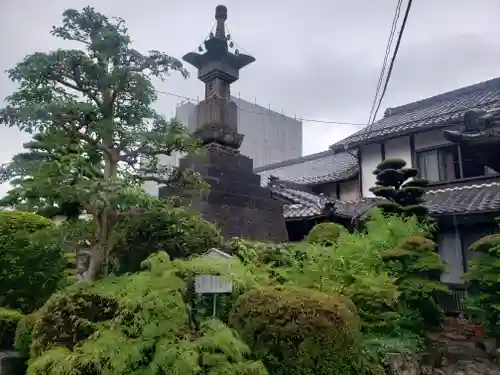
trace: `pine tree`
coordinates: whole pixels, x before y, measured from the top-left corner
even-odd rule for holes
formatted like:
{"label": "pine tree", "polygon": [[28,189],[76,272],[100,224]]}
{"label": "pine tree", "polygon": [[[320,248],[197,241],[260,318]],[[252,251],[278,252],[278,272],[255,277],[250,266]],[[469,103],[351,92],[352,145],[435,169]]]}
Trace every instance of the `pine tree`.
{"label": "pine tree", "polygon": [[377,207],[385,214],[401,214],[406,216],[410,216],[414,215],[420,218],[428,219],[428,211],[426,207],[421,204],[424,202],[425,187],[429,184],[427,180],[420,178],[416,178],[419,173],[418,169],[412,168],[406,168],[406,164],[405,160],[393,158],[384,160],[378,165],[373,173],[376,177],[376,186],[369,190],[377,197],[385,198],[385,201],[377,203]]}

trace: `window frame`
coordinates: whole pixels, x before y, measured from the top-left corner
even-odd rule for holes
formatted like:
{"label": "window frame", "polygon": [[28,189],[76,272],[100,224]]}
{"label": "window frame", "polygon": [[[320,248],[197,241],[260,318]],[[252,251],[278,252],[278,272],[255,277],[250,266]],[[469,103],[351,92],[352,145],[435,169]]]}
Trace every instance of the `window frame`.
{"label": "window frame", "polygon": [[[448,183],[462,180],[463,172],[462,165],[462,161],[460,149],[459,145],[455,144],[443,144],[443,145],[428,147],[415,150],[415,156],[416,168],[419,169],[419,173],[421,170],[421,166],[419,162],[419,154],[435,151],[438,165],[438,173],[441,177],[443,169],[443,166],[441,162],[441,157],[440,150],[448,148],[455,148],[456,152],[459,171],[459,177],[454,179],[446,180],[441,180],[433,181],[429,180],[429,184],[433,184]],[[425,178],[427,177],[421,176]]]}

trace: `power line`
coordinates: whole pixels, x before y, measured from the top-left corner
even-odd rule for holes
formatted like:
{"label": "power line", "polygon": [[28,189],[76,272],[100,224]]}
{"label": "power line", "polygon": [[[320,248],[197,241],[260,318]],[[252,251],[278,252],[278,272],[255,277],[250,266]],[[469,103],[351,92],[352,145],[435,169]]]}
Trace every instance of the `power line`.
{"label": "power line", "polygon": [[369,125],[372,121],[372,117],[375,110],[376,105],[380,90],[385,74],[387,64],[389,56],[392,46],[397,24],[399,19],[402,2],[402,0],[398,0],[398,1],[393,19],[389,36],[388,41],[386,47],[385,54],[381,70],[378,81],[377,86],[369,116],[367,124],[368,123]]}
{"label": "power line", "polygon": [[[295,119],[307,122],[321,123],[326,124],[346,125],[357,126],[366,126],[366,124],[358,123],[344,122],[331,120],[327,120],[311,119],[300,117],[294,116]],[[155,92],[162,94],[174,97],[185,100],[191,102],[198,103],[199,100],[181,95],[170,92],[162,91],[158,90]],[[253,114],[266,116],[269,115],[269,111],[265,112],[255,111],[243,108],[238,106],[238,110],[249,113],[253,113]],[[278,112],[274,112],[278,114]],[[280,114],[284,116],[284,114]]]}
{"label": "power line", "polygon": [[412,3],[412,0],[408,0],[407,6],[400,30],[396,44],[391,61],[386,78],[383,89],[371,122],[368,128],[367,134],[369,134],[372,125],[380,108],[383,99],[385,95],[395,62],[400,45],[402,38],[406,25],[411,7]]}

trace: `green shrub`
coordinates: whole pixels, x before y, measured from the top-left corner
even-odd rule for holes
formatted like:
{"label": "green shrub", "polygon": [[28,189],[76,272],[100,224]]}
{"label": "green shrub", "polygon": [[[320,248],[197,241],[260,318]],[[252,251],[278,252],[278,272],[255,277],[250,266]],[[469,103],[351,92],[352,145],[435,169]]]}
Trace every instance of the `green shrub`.
{"label": "green shrub", "polygon": [[300,266],[301,262],[307,258],[307,254],[302,247],[295,244],[277,244],[267,243],[243,239],[241,238],[234,238],[225,245],[225,251],[236,256],[246,264],[252,263],[260,266],[264,265],[276,268]]}
{"label": "green shrub", "polygon": [[36,214],[24,212],[0,212],[0,269],[10,271],[0,274],[0,305],[20,310],[26,313],[30,312],[41,306],[57,288],[64,268],[64,260],[60,246],[51,243],[47,243],[45,233],[54,226],[53,222]]}
{"label": "green shrub", "polygon": [[468,298],[466,302],[468,312],[475,321],[483,325],[487,332],[493,337],[497,338],[497,347],[500,347],[500,285],[498,275],[500,275],[500,234],[496,234],[483,237],[472,245],[469,249],[479,255],[470,262],[468,271],[464,277],[468,282]]}
{"label": "green shrub", "polygon": [[201,320],[196,328],[187,324],[188,310],[185,301],[188,289],[184,280],[177,276],[178,271],[174,262],[170,261],[165,253],[158,253],[143,262],[145,270],[129,275],[115,277],[110,276],[92,284],[77,284],[55,294],[41,310],[33,331],[32,356],[28,370],[29,375],[65,375],[82,374],[105,375],[142,374],[190,374],[194,373],[215,374],[221,373],[267,375],[266,370],[260,362],[249,360],[250,350],[227,326],[217,320]]}
{"label": "green shrub", "polygon": [[23,318],[23,314],[16,310],[8,309],[4,308],[0,308],[0,349],[11,349],[13,348],[17,325]]}
{"label": "green shrub", "polygon": [[142,261],[152,254],[161,251],[167,252],[172,259],[182,259],[193,255],[205,253],[212,248],[221,248],[223,240],[217,228],[211,223],[202,219],[198,214],[189,212],[183,208],[173,207],[167,211],[151,213],[130,218],[123,227],[123,236],[112,252],[118,268],[118,273],[134,272],[138,270]]}
{"label": "green shrub", "polygon": [[340,294],[346,296],[356,305],[361,321],[362,332],[380,335],[399,335],[401,330],[401,319],[413,312],[407,309],[400,297],[401,293],[397,284],[397,278],[389,272],[382,257],[385,252],[395,248],[402,239],[411,236],[424,236],[429,230],[429,226],[414,217],[388,216],[383,215],[380,210],[374,209],[365,225],[366,231],[345,234],[341,236],[335,246],[302,245],[303,249],[308,255],[307,259],[303,262],[300,268],[295,267],[287,268],[283,273],[286,277],[287,283],[303,287],[314,289],[330,294]]}
{"label": "green shrub", "polygon": [[329,295],[317,291],[294,287],[279,286],[253,290],[241,296],[234,305],[230,318],[230,324],[238,330],[255,355],[262,359],[270,373],[279,375],[284,374],[359,374],[363,367],[360,363],[360,337],[358,317],[353,304],[346,297]]}
{"label": "green shrub", "polygon": [[397,246],[382,252],[382,258],[390,275],[396,278],[396,283],[401,294],[400,301],[409,309],[403,317],[401,323],[403,327],[417,333],[440,326],[443,316],[443,311],[435,300],[436,294],[449,291],[447,286],[440,282],[440,275],[445,270],[445,266],[436,250],[436,244],[432,241],[421,236],[409,236],[401,239]]}
{"label": "green shrub", "polygon": [[347,233],[346,228],[339,224],[333,223],[321,223],[314,226],[307,236],[307,242],[311,244],[319,245],[324,246],[331,246],[336,244],[339,238],[342,234]]}
{"label": "green shrub", "polygon": [[15,334],[14,349],[19,353],[25,358],[29,357],[32,340],[32,335],[35,324],[37,318],[37,314],[35,313],[24,316],[19,322]]}

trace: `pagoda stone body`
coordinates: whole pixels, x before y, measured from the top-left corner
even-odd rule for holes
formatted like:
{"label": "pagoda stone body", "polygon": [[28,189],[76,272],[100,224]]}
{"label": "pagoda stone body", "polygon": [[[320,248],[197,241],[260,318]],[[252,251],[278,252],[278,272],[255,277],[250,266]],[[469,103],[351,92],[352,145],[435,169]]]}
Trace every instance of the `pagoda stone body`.
{"label": "pagoda stone body", "polygon": [[270,189],[261,186],[260,176],[253,173],[253,160],[241,154],[238,150],[243,140],[243,135],[238,133],[238,109],[236,104],[230,100],[230,84],[239,79],[239,70],[256,60],[251,56],[230,51],[230,36],[225,33],[225,22],[227,18],[227,7],[220,5],[215,10],[216,30],[204,43],[204,50],[200,47],[200,53],[191,52],[185,55],[182,59],[198,69],[198,78],[205,83],[205,99],[197,105],[195,136],[199,138],[203,146],[202,157],[188,157],[181,160],[179,168],[198,172],[210,186],[210,190],[192,203],[192,208],[201,213],[204,218],[216,224],[221,230],[225,238],[240,237],[263,241],[282,242],[288,239],[283,213],[283,203],[273,198]]}

